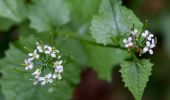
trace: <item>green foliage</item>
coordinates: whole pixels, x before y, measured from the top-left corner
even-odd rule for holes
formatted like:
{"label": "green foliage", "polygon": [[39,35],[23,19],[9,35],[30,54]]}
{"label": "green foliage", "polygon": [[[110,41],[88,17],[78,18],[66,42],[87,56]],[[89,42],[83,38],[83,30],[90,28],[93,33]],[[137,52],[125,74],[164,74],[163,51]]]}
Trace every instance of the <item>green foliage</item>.
{"label": "green foliage", "polygon": [[[111,80],[112,70],[115,65],[119,64],[123,61],[130,56],[127,51],[122,51],[125,50],[118,46],[122,43],[122,39],[129,34],[131,28],[134,23],[135,28],[141,31],[143,25],[135,15],[132,11],[121,5],[121,0],[82,0],[84,1],[78,0],[33,0],[29,5],[25,3],[27,1],[21,0],[0,0],[0,22],[0,30],[9,30],[13,24],[14,25],[17,26],[17,30],[20,34],[20,39],[14,43],[11,43],[9,50],[6,51],[6,57],[0,61],[0,69],[3,75],[2,79],[0,80],[0,84],[2,88],[2,92],[5,96],[5,100],[67,100],[71,99],[73,89],[78,84],[81,70],[88,66],[96,70],[100,78],[110,81]],[[62,75],[63,76],[62,80],[53,85],[41,86],[40,85],[34,86],[31,80],[31,73],[28,71],[24,71],[24,68],[19,65],[23,63],[27,53],[23,48],[26,47],[32,50],[35,49],[35,44],[37,40],[35,38],[37,35],[42,40],[49,43],[49,32],[54,40],[53,46],[60,50],[63,55],[64,60],[69,64],[64,64],[64,71]],[[137,62],[133,61],[129,62],[125,62],[121,64],[121,73],[126,87],[131,91],[134,96],[136,100],[140,100],[142,96],[145,87],[151,73],[151,68],[153,64],[150,63],[149,60],[140,60]],[[91,28],[92,37],[96,39],[97,43],[89,37],[89,25],[91,18],[92,20],[90,30]],[[99,10],[98,15],[92,19],[92,16],[97,13],[98,6]],[[42,32],[39,34],[34,34],[38,32]],[[98,5],[101,3],[100,7]]]}
{"label": "green foliage", "polygon": [[16,22],[21,22],[26,16],[27,11],[27,7],[25,3],[24,4],[24,0],[0,0],[0,16],[8,18]]}
{"label": "green foliage", "polygon": [[[24,63],[24,60],[26,56],[26,51],[23,51],[23,47],[26,43],[28,45],[25,45],[31,49],[34,49],[35,45],[35,41],[34,37],[30,36],[27,38],[21,38],[20,41],[18,41],[16,45],[10,45],[10,49],[6,52],[6,58],[0,61],[0,66],[2,67],[1,71],[4,77],[0,80],[0,84],[2,85],[2,91],[5,96],[6,100],[48,100],[46,99],[54,100],[58,99],[63,100],[67,100],[71,98],[72,91],[76,83],[79,82],[79,74],[82,68],[79,64],[73,62],[69,64],[65,65],[64,69],[63,78],[64,80],[59,81],[55,84],[52,86],[35,86],[33,85],[31,80],[28,80],[32,78],[29,72],[25,71],[24,72],[24,67],[21,67],[20,64]],[[62,48],[66,50],[69,49],[74,55],[75,53],[79,56],[81,56],[83,53],[79,47],[81,47],[78,42],[74,41],[75,42],[71,42],[71,40],[67,40],[70,42],[65,43]],[[76,48],[72,49],[67,45],[71,45],[71,43],[78,44],[74,46],[76,46]],[[80,50],[77,52],[73,50],[75,50]]]}
{"label": "green foliage", "polygon": [[1,21],[0,26],[0,30],[3,31],[9,30],[9,29],[13,24],[14,23],[10,20],[6,18],[0,18],[0,23]]}
{"label": "green foliage", "polygon": [[[128,33],[129,33],[130,29],[131,28],[133,24],[135,24],[135,28],[139,30],[141,30],[142,26],[142,24],[139,20],[133,13],[132,11],[123,6],[121,6],[121,4],[120,0],[103,0],[100,6],[99,12],[97,16],[96,15],[92,21],[91,26],[91,31],[93,38],[95,38],[96,39],[98,43],[108,44],[112,43],[112,38],[120,38]],[[120,40],[116,41],[117,42]]]}
{"label": "green foliage", "polygon": [[128,88],[132,93],[134,96],[136,100],[141,100],[143,94],[144,88],[145,88],[148,81],[149,81],[149,77],[151,74],[151,72],[153,64],[148,60],[143,59],[143,60],[136,62],[123,62],[121,65],[121,69],[120,71],[122,75],[123,80],[125,83],[125,87],[129,87]]}
{"label": "green foliage", "polygon": [[91,67],[95,69],[99,75],[99,77],[105,80],[107,80],[111,81],[112,77],[113,66],[117,65],[118,64],[124,60],[128,55],[127,52],[123,51],[121,51],[118,49],[104,47],[92,45],[87,44],[86,47],[86,49]]}
{"label": "green foliage", "polygon": [[31,21],[31,27],[35,29],[39,32],[48,32],[53,31],[51,32],[55,31],[54,32],[61,26],[65,24],[69,21],[70,17],[69,14],[70,16],[70,11],[67,3],[66,0],[48,0],[48,2],[45,0],[34,0],[33,6],[32,4],[29,8],[29,12],[30,11],[28,16]]}

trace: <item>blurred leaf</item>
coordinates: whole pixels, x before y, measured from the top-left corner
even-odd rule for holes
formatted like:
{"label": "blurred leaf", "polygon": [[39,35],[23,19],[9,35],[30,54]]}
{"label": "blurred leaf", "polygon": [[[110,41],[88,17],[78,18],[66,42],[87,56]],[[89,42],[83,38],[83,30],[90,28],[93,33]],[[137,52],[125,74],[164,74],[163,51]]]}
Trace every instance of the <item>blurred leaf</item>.
{"label": "blurred leaf", "polygon": [[127,34],[130,30],[133,24],[135,24],[135,28],[139,30],[141,30],[142,26],[142,24],[139,20],[134,14],[132,11],[123,6],[121,6],[121,4],[120,0],[103,0],[100,6],[99,13],[98,15],[94,17],[91,23],[91,31],[93,38],[95,38],[99,44],[100,43],[107,44],[112,43],[112,42],[111,38],[114,37],[121,36]]}
{"label": "blurred leaf", "polygon": [[135,100],[141,100],[142,98],[143,93],[147,83],[149,81],[149,77],[151,74],[151,72],[153,64],[148,60],[142,59],[144,60],[142,60],[138,62],[125,62],[121,64],[121,69],[120,71],[122,75],[123,80],[125,83],[125,87],[129,87],[128,88],[134,96],[135,98]]}
{"label": "blurred leaf", "polygon": [[100,78],[111,81],[112,76],[112,72],[113,66],[117,65],[118,64],[124,60],[124,59],[128,57],[128,53],[124,51],[122,51],[119,49],[104,47],[98,46],[87,44],[86,46],[86,50],[88,55],[89,61],[91,65],[97,72]]}
{"label": "blurred leaf", "polygon": [[83,24],[89,22],[92,18],[93,15],[96,14],[96,13],[98,9],[99,3],[100,5],[100,0],[70,0],[70,2],[69,0],[72,12],[72,21],[76,23],[76,25]]}
{"label": "blurred leaf", "polygon": [[60,26],[64,25],[65,24],[69,21],[70,17],[69,18],[70,13],[68,5],[66,1],[67,0],[47,0],[49,1],[45,0],[34,0],[34,2],[32,6],[31,4],[29,11],[30,9],[29,18],[31,21],[31,27],[35,29],[39,32],[45,32],[56,31],[56,29]]}
{"label": "blurred leaf", "polygon": [[4,96],[1,91],[1,86],[0,88],[0,100],[5,100]]}
{"label": "blurred leaf", "polygon": [[159,18],[160,22],[159,26],[157,26],[161,28],[160,29],[164,34],[163,33],[164,39],[165,40],[163,40],[165,44],[166,45],[164,45],[170,55],[169,51],[170,49],[170,27],[169,29],[170,23],[169,24],[170,20],[170,13],[169,12],[165,14],[162,14],[161,18]]}
{"label": "blurred leaf", "polygon": [[27,21],[22,21],[24,22],[20,23],[20,25],[18,25],[18,30],[20,34],[24,37],[26,37],[32,34],[36,35],[37,32],[33,29],[29,27],[30,24],[28,20],[25,20]]}
{"label": "blurred leaf", "polygon": [[66,37],[58,37],[58,39],[56,41],[56,45],[63,55],[67,56],[71,55],[71,61],[68,62],[70,63],[65,66],[66,70],[65,68],[65,73],[63,73],[63,76],[68,80],[72,82],[74,83],[72,84],[77,84],[79,81],[81,69],[82,70],[85,66],[86,68],[85,64],[86,66],[88,59],[87,61],[87,56],[83,46],[82,45],[78,40]]}
{"label": "blurred leaf", "polygon": [[6,18],[0,18],[0,31],[5,31],[9,30],[14,23],[15,22],[13,22],[10,20]]}
{"label": "blurred leaf", "polygon": [[[43,86],[39,85],[35,86],[31,83],[33,82],[28,79],[31,79],[31,73],[27,72],[24,71],[24,67],[19,66],[23,63],[26,56],[25,50],[24,52],[23,50],[23,46],[25,45],[30,48],[33,49],[35,46],[35,42],[33,42],[37,40],[31,36],[27,36],[27,38],[23,37],[20,38],[20,41],[17,42],[17,45],[10,45],[10,49],[6,52],[6,58],[5,58],[0,61],[0,65],[2,69],[1,71],[3,75],[2,80],[1,78],[0,83],[2,87],[2,92],[5,96],[6,100],[48,100],[46,99],[53,100],[67,100],[71,99],[72,91],[74,87],[79,80],[79,74],[82,68],[79,64],[73,62],[69,64],[64,66],[64,69],[63,76],[62,80],[57,82],[55,86],[47,85],[48,86]],[[79,48],[79,43],[75,41],[73,42],[72,43],[70,39],[66,44],[62,44],[62,50],[68,50],[74,52],[79,57],[78,60],[82,56],[83,52],[81,52],[81,48]],[[74,49],[73,45],[75,45]]]}
{"label": "blurred leaf", "polygon": [[11,19],[12,20],[16,22],[20,22],[25,18],[27,11],[26,5],[24,4],[24,0],[0,0],[0,16]]}

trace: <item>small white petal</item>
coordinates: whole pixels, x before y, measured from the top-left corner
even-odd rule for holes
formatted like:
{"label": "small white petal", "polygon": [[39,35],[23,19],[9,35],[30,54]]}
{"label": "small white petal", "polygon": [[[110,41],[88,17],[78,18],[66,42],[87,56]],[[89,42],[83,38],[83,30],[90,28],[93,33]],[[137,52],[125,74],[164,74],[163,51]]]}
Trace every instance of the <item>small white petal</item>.
{"label": "small white petal", "polygon": [[144,33],[142,33],[142,37],[146,37],[146,34]]}
{"label": "small white petal", "polygon": [[51,51],[47,50],[46,49],[45,54],[50,54],[50,52]]}
{"label": "small white petal", "polygon": [[145,34],[148,35],[149,33],[149,31],[147,30],[145,30]]}
{"label": "small white petal", "polygon": [[133,38],[131,37],[129,37],[128,40],[128,42],[131,42]]}
{"label": "small white petal", "polygon": [[62,56],[58,56],[58,59],[62,58],[60,57]]}
{"label": "small white petal", "polygon": [[36,45],[39,45],[39,42],[36,42]]}
{"label": "small white petal", "polygon": [[52,75],[50,72],[46,77],[49,79],[53,76]]}
{"label": "small white petal", "polygon": [[123,39],[123,42],[126,43],[127,43],[127,39]]}
{"label": "small white petal", "polygon": [[57,74],[57,78],[60,80],[62,77],[60,74]]}
{"label": "small white petal", "polygon": [[144,47],[143,50],[145,52],[147,52],[149,49],[146,47]]}
{"label": "small white petal", "polygon": [[52,47],[48,46],[48,50],[51,51],[52,51]]}
{"label": "small white petal", "polygon": [[31,63],[28,67],[30,68],[28,69],[32,69],[33,67],[33,65]]}
{"label": "small white petal", "polygon": [[46,84],[46,81],[42,81],[41,84],[44,85]]}
{"label": "small white petal", "polygon": [[152,44],[148,41],[147,40],[146,44],[148,47]]}
{"label": "small white petal", "polygon": [[56,74],[53,74],[52,78],[55,79],[56,79],[57,75],[56,77]]}
{"label": "small white petal", "polygon": [[150,47],[151,48],[157,47],[154,45],[156,44],[151,44]]}
{"label": "small white petal", "polygon": [[150,42],[152,38],[150,37],[147,38]]}
{"label": "small white petal", "polygon": [[152,56],[153,54],[153,50],[151,49],[150,48],[149,52]]}
{"label": "small white petal", "polygon": [[38,44],[37,48],[39,52],[43,52],[42,47],[39,45]]}
{"label": "small white petal", "polygon": [[46,45],[45,44],[44,49],[47,49],[48,47],[48,45]]}
{"label": "small white petal", "polygon": [[134,32],[137,33],[139,31],[136,29],[134,29]]}
{"label": "small white petal", "polygon": [[125,44],[125,47],[128,48],[129,46],[129,44]]}
{"label": "small white petal", "polygon": [[150,34],[149,37],[151,37],[151,38],[155,36],[152,34]]}
{"label": "small white petal", "polygon": [[32,56],[33,56],[33,53],[30,53],[27,55]]}
{"label": "small white petal", "polygon": [[62,60],[61,59],[58,63],[58,64],[62,64]]}
{"label": "small white petal", "polygon": [[51,83],[54,81],[51,79],[49,79],[48,82]]}
{"label": "small white petal", "polygon": [[36,79],[33,83],[33,85],[37,85],[38,83],[38,81]]}
{"label": "small white petal", "polygon": [[133,46],[133,42],[129,42],[129,46]]}
{"label": "small white petal", "polygon": [[37,52],[37,50],[34,50],[34,54],[38,53]]}
{"label": "small white petal", "polygon": [[38,54],[34,57],[38,59],[39,59],[39,55]]}
{"label": "small white petal", "polygon": [[57,54],[53,53],[50,55],[55,58],[57,56],[55,55]]}
{"label": "small white petal", "polygon": [[56,49],[55,52],[59,53],[58,49],[57,51]]}
{"label": "small white petal", "polygon": [[44,81],[46,79],[43,77],[39,77],[38,80],[40,81]]}
{"label": "small white petal", "polygon": [[28,70],[28,67],[26,65],[25,70]]}

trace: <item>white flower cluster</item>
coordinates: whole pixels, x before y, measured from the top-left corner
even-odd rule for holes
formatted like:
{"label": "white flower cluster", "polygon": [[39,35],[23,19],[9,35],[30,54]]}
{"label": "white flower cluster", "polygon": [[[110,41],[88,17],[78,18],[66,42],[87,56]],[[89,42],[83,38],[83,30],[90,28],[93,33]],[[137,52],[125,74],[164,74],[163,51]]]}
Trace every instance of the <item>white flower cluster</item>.
{"label": "white flower cluster", "polygon": [[142,37],[146,38],[146,44],[144,48],[143,47],[143,51],[144,53],[148,52],[152,55],[153,54],[153,50],[152,49],[156,47],[155,39],[153,34],[152,34],[147,30],[146,30],[142,33]]}
{"label": "white flower cluster", "polygon": [[[54,79],[60,79],[62,78],[61,74],[63,71],[62,60],[60,60],[61,56],[59,53],[59,51],[55,49],[55,48],[48,45],[44,45],[39,43],[37,43],[37,46],[33,53],[29,53],[28,56],[30,56],[26,59],[25,60],[25,70],[33,70],[35,71],[31,74],[34,76],[34,80],[33,84],[36,85],[40,82],[43,86],[44,85],[48,83],[53,83]],[[43,71],[47,69],[52,69],[52,71],[51,72]],[[52,68],[50,67],[51,63],[53,64]],[[37,65],[37,62],[41,64]],[[46,74],[43,76],[41,75]],[[35,68],[36,67],[38,68]]]}
{"label": "white flower cluster", "polygon": [[132,34],[126,39],[123,39],[123,41],[125,45],[126,48],[132,47],[134,45],[133,41],[133,37],[137,34],[138,31],[135,29],[136,30],[132,30],[130,33]]}
{"label": "white flower cluster", "polygon": [[[152,34],[147,30],[146,30],[142,33],[141,34],[141,38],[137,37],[138,30],[134,29],[135,30],[131,30],[130,35],[127,39],[123,39],[123,42],[126,48],[132,48],[130,47],[139,48],[141,49],[141,53],[145,53],[150,52],[148,53],[152,55],[153,54],[153,50],[152,49],[156,47],[156,44],[154,35]],[[138,43],[140,43],[141,40],[145,42],[144,46],[145,44],[145,46],[142,47],[138,46],[137,42]]]}

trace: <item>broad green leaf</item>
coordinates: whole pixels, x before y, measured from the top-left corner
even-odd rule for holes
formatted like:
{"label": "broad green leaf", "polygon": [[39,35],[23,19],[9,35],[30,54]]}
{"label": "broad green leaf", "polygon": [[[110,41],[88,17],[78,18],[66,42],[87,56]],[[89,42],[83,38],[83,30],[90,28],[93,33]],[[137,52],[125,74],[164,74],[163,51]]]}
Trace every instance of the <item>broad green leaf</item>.
{"label": "broad green leaf", "polygon": [[34,0],[34,2],[30,7],[29,15],[28,15],[31,22],[31,27],[35,29],[39,32],[45,32],[56,31],[57,28],[65,24],[69,21],[70,17],[69,18],[70,13],[68,5],[66,1],[67,0],[47,0],[49,1],[45,0]]}
{"label": "broad green leaf", "polygon": [[5,31],[9,30],[14,23],[14,22],[6,18],[2,18],[1,16],[0,21],[0,31]]}
{"label": "broad green leaf", "polygon": [[128,53],[124,51],[122,51],[119,49],[104,47],[94,45],[86,44],[85,49],[86,49],[90,64],[90,66],[96,70],[100,78],[111,81],[112,76],[112,72],[113,66],[117,65],[118,64],[123,61],[127,56],[128,58]]}
{"label": "broad green leaf", "polygon": [[141,100],[142,98],[143,93],[147,83],[149,81],[149,77],[151,74],[151,72],[153,64],[148,60],[142,59],[144,60],[142,60],[138,62],[125,62],[121,64],[121,69],[120,71],[122,75],[123,81],[124,83],[125,81],[125,87],[129,87],[128,88],[130,91],[134,96],[136,100]]}
{"label": "broad green leaf", "polygon": [[97,16],[94,17],[91,23],[91,31],[93,38],[95,38],[96,39],[98,43],[108,44],[112,43],[112,39],[110,38],[116,37],[120,38],[122,36],[127,35],[127,33],[129,33],[132,26],[135,24],[135,28],[139,30],[140,31],[142,27],[142,23],[139,20],[134,14],[132,11],[123,6],[121,6],[121,0],[103,0],[100,6],[99,12]]}
{"label": "broad green leaf", "polygon": [[4,96],[1,91],[1,86],[0,88],[0,100],[5,100]]}
{"label": "broad green leaf", "polygon": [[80,75],[80,71],[84,68],[88,61],[86,53],[83,46],[78,40],[66,37],[58,37],[58,39],[56,41],[56,45],[65,56],[71,55],[72,57],[72,59],[73,61],[68,62],[71,63],[65,66],[67,69],[64,71],[67,73],[62,74],[68,79],[66,80],[73,82],[73,84],[77,84],[79,81]]}
{"label": "broad green leaf", "polygon": [[[31,73],[24,71],[24,67],[21,67],[20,64],[22,64],[24,60],[27,56],[27,52],[23,51],[23,46],[25,46],[25,45],[31,49],[35,48],[35,38],[32,36],[27,36],[27,38],[23,37],[20,37],[20,41],[19,41],[13,45],[11,44],[9,49],[6,53],[6,58],[2,59],[0,62],[1,71],[3,75],[2,79],[0,80],[0,84],[2,87],[2,92],[5,96],[5,100],[54,100],[67,100],[71,99],[73,89],[79,80],[79,74],[82,68],[79,64],[72,62],[67,65],[64,65],[64,72],[62,73],[63,77],[61,81],[59,81],[54,85],[56,86],[51,85],[43,86],[39,85],[35,86],[31,83],[33,82],[28,79],[31,79]],[[63,43],[61,48],[58,49],[61,50],[68,50],[73,53],[74,56],[75,52],[80,60],[82,55],[84,53],[81,50],[79,42],[74,40],[68,40],[67,43]],[[75,47],[71,46],[75,44]],[[70,42],[70,47],[69,45]]]}
{"label": "broad green leaf", "polygon": [[100,3],[100,0],[70,0],[69,3],[70,1],[70,5],[72,13],[71,12],[72,22],[76,23],[75,24],[75,25],[84,24],[90,21],[91,20],[93,15],[96,14]]}
{"label": "broad green leaf", "polygon": [[24,0],[0,0],[0,16],[11,19],[12,20],[16,22],[20,22],[25,18],[27,11],[26,5],[24,4]]}

